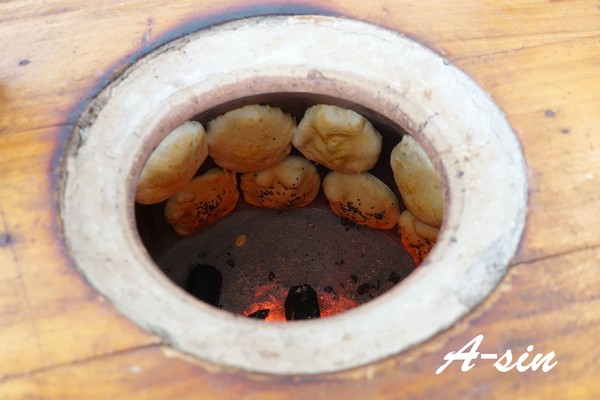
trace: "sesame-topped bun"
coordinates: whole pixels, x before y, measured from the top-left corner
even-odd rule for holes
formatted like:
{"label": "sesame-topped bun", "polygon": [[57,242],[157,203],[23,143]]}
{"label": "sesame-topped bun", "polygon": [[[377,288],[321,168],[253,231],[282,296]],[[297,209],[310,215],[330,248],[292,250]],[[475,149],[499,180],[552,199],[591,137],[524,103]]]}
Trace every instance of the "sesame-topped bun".
{"label": "sesame-topped bun", "polygon": [[136,202],[143,204],[152,204],[161,202],[172,196],[190,181],[207,156],[208,148],[204,127],[198,122],[188,120],[178,127],[166,137],[154,151],[146,163],[142,171],[137,185],[136,196]]}
{"label": "sesame-topped bun", "polygon": [[314,200],[320,188],[321,181],[316,168],[310,161],[298,156],[289,156],[282,162],[265,170],[242,174],[240,182],[245,201],[250,205],[275,209],[299,207],[305,206]]}
{"label": "sesame-topped bun", "polygon": [[313,106],[306,111],[303,118],[299,124],[293,139],[293,145],[307,158],[325,166],[334,171],[346,173],[360,173],[369,170],[376,164],[382,149],[382,137],[365,118],[353,111],[335,106],[322,104]]}
{"label": "sesame-topped bun", "polygon": [[296,126],[294,119],[279,108],[259,105],[246,105],[246,106],[230,111],[216,118],[207,124],[208,152],[217,165],[225,169],[241,173],[259,171],[270,167],[280,162],[289,155],[291,148],[291,142]]}
{"label": "sesame-topped bun", "polygon": [[165,217],[167,222],[172,225],[175,231],[181,235],[189,235],[209,224],[226,215],[234,209],[239,198],[239,192],[237,188],[236,174],[232,172],[218,168],[213,168],[200,176],[196,177],[167,201],[165,208]]}
{"label": "sesame-topped bun", "polygon": [[415,267],[419,265],[427,255],[437,240],[439,229],[423,223],[416,218],[409,210],[405,210],[400,216],[398,224],[398,228],[401,238],[401,242],[403,246],[412,257]]}
{"label": "sesame-topped bun", "polygon": [[323,181],[323,189],[333,211],[341,217],[352,221],[358,224],[378,229],[390,229],[396,226],[400,214],[398,201],[396,197],[387,185],[374,176],[368,173],[356,174],[347,174],[336,172],[330,172]]}
{"label": "sesame-topped bun", "polygon": [[410,136],[404,135],[401,141],[392,151],[390,161],[395,180],[405,205],[417,219],[428,225],[438,228],[441,226],[443,218],[443,199],[441,185],[433,166],[426,154],[416,141]]}

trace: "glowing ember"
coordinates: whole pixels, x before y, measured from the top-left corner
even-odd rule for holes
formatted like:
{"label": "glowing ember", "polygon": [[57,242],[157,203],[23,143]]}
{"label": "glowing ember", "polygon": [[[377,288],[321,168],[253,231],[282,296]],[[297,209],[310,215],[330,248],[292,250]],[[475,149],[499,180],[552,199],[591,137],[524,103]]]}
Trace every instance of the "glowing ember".
{"label": "glowing ember", "polygon": [[[266,317],[265,322],[286,322],[284,304],[289,288],[281,286],[275,282],[269,282],[257,288],[252,302],[243,312],[245,316],[249,316],[259,310],[264,309],[270,309],[269,315]],[[329,317],[357,306],[358,304],[348,296],[334,292],[328,293],[321,289],[317,289],[321,318]]]}

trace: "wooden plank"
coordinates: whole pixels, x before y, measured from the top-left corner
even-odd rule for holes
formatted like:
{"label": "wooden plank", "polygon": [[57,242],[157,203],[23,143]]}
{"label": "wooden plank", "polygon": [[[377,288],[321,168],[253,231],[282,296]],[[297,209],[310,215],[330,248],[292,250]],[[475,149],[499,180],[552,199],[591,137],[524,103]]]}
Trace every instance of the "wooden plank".
{"label": "wooden plank", "polygon": [[44,361],[39,342],[36,329],[21,272],[17,264],[17,258],[13,243],[18,240],[8,227],[2,201],[4,197],[3,193],[4,185],[0,183],[0,317],[0,377],[16,374],[37,369],[44,365]]}
{"label": "wooden plank", "polygon": [[600,172],[598,168],[600,157],[600,137],[597,133],[600,123],[600,67],[600,36],[534,47],[517,51],[470,58],[459,61],[459,65],[491,92],[494,98],[505,112],[521,140],[530,173],[530,193],[529,216],[524,240],[517,259],[523,261],[588,247],[600,245],[600,225],[592,223],[600,213],[599,191],[600,183]]}
{"label": "wooden plank", "polygon": [[[537,1],[492,5],[475,1],[438,5],[431,0],[416,5],[403,2],[344,4],[315,4],[415,35],[453,59],[487,89],[509,115],[526,148],[528,162],[532,169],[532,212],[526,241],[517,260],[523,261],[599,244],[599,229],[582,230],[590,216],[598,213],[598,202],[593,201],[598,178],[589,179],[596,153],[588,150],[599,140],[590,134],[599,124],[595,111],[598,107],[598,54],[598,31],[594,16],[600,16],[600,10],[590,1],[573,2],[568,8],[556,3],[550,5]],[[7,38],[7,53],[12,56],[0,60],[0,73],[10,85],[0,85],[0,130],[21,130],[74,122],[79,109],[76,103],[89,97],[110,73],[131,61],[127,58],[141,48],[152,46],[162,41],[179,21],[200,15],[200,9],[184,2],[157,13],[150,5],[135,9],[135,2],[125,2],[117,8],[110,4],[101,4],[94,8],[80,8],[75,0],[59,5],[47,5],[36,12],[24,5],[11,8],[6,4],[0,36]],[[561,191],[563,182],[574,181],[581,199],[578,213],[571,215],[571,201],[552,203]],[[576,172],[562,168],[570,158],[565,149],[588,161],[579,163]],[[551,127],[553,132],[567,130],[572,134],[549,138],[546,133]],[[543,116],[546,110],[560,113],[550,122]],[[553,161],[552,172],[539,172],[546,167],[547,157]],[[11,173],[27,174],[27,168],[18,165]],[[220,3],[221,11],[234,9],[233,3]],[[558,238],[559,244],[551,250],[545,244]],[[81,20],[91,21],[84,32],[80,28]],[[529,17],[534,9],[538,10],[534,24]],[[36,142],[32,141],[28,151],[38,151]],[[538,223],[543,225],[550,219],[553,224],[538,230]],[[561,19],[553,18],[557,11],[561,11]],[[25,59],[29,64],[18,65]]]}
{"label": "wooden plank", "polygon": [[99,355],[106,354],[140,344],[157,342],[156,338],[141,331],[119,315],[89,287],[76,269],[66,260],[65,248],[58,232],[56,202],[53,191],[53,182],[48,178],[52,167],[57,135],[54,128],[23,132],[2,134],[2,141],[13,150],[0,160],[0,169],[6,173],[0,176],[0,207],[2,218],[2,234],[10,237],[9,244],[0,247],[1,264],[0,287],[2,295],[0,303],[0,319],[2,326],[0,337],[0,377]]}
{"label": "wooden plank", "polygon": [[[18,394],[21,386],[24,394],[31,390],[32,381],[41,388],[45,399],[87,399],[128,398],[161,399],[167,398],[192,399],[202,392],[202,398],[271,399],[279,398],[300,399],[327,399],[335,395],[348,399],[431,398],[472,398],[505,399],[508,392],[518,399],[541,399],[560,395],[561,399],[590,399],[600,395],[597,377],[599,370],[600,348],[596,344],[600,328],[600,303],[598,295],[600,284],[600,250],[585,250],[558,257],[515,266],[488,300],[462,321],[428,342],[401,355],[368,367],[336,374],[298,377],[269,377],[224,370],[194,362],[169,349],[152,346],[40,371],[32,376],[17,377],[0,384],[0,396],[6,389]],[[549,372],[499,372],[492,367],[493,361],[475,360],[473,369],[466,373],[460,371],[461,362],[455,362],[439,375],[434,373],[444,362],[445,353],[459,349],[479,334],[485,335],[478,352],[502,354],[510,348],[515,358],[524,353],[529,345],[535,346],[529,361],[538,352],[546,354],[554,350],[558,364]]]}
{"label": "wooden plank", "polygon": [[[155,0],[84,3],[80,0],[48,2],[22,1],[0,2],[0,37],[4,38],[0,67],[0,245],[0,399],[129,398],[214,398],[375,398],[506,398],[507,392],[517,398],[599,398],[600,353],[595,341],[600,333],[598,290],[598,271],[600,227],[594,223],[600,207],[598,194],[600,81],[600,8],[595,0],[549,1],[536,0],[489,2],[474,0],[447,1],[306,1],[302,7],[291,1],[266,3],[206,0],[169,2]],[[58,231],[53,182],[54,154],[64,146],[62,125],[74,123],[82,102],[134,59],[166,39],[227,18],[277,10],[289,13],[320,8],[402,31],[447,56],[485,88],[506,113],[523,144],[532,182],[527,232],[517,262],[540,260],[515,266],[493,295],[465,319],[425,344],[387,361],[349,372],[317,377],[266,378],[197,364],[152,345],[157,341],[122,318],[87,285],[69,260]],[[484,352],[520,351],[530,343],[541,351],[555,351],[560,363],[551,373],[499,373],[484,361],[468,373],[461,373],[455,363],[440,376],[433,374],[447,352],[458,349],[477,334],[485,334]]]}
{"label": "wooden plank", "polygon": [[[30,307],[24,290],[24,286],[20,276],[0,277],[0,322],[0,377],[37,369],[43,365],[43,357],[31,313]],[[5,263],[2,269],[9,267]]]}
{"label": "wooden plank", "polygon": [[[474,0],[439,4],[439,0],[418,2],[400,1],[352,2],[340,1],[309,1],[303,7],[292,1],[282,1],[269,6],[260,1],[239,3],[232,0],[207,2],[200,6],[196,2],[182,1],[174,4],[156,0],[146,1],[97,2],[92,6],[82,7],[79,0],[44,3],[22,1],[0,3],[0,35],[4,40],[3,50],[7,56],[0,59],[0,107],[0,130],[24,130],[73,123],[78,112],[77,102],[86,100],[109,78],[145,51],[176,35],[198,29],[211,23],[236,17],[270,12],[295,13],[302,12],[343,14],[401,31],[415,37],[449,57],[458,58],[501,51],[598,33],[598,26],[593,17],[600,13],[593,0],[572,1],[567,8],[563,4],[540,1],[509,2],[496,4]],[[558,11],[561,18],[554,17]]]}

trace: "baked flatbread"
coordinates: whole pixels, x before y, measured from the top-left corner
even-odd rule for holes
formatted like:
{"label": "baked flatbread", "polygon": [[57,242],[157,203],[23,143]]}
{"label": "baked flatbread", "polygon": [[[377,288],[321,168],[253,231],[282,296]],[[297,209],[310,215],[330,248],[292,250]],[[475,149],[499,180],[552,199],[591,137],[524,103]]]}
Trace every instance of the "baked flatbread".
{"label": "baked flatbread", "polygon": [[187,121],[178,127],[165,138],[154,151],[146,163],[139,178],[136,191],[136,201],[141,204],[152,204],[161,202],[172,196],[190,181],[208,155],[208,146],[204,128],[199,122]]}
{"label": "baked flatbread", "polygon": [[336,172],[330,172],[323,181],[323,189],[333,211],[341,217],[362,225],[378,229],[390,229],[396,226],[400,214],[398,201],[396,197],[387,185],[374,176],[368,173],[356,174],[348,174]]}
{"label": "baked flatbread", "polygon": [[366,119],[353,111],[335,106],[322,104],[313,106],[306,111],[296,130],[292,143],[306,158],[321,164],[334,171],[346,173],[361,173],[370,169],[377,163],[382,147],[382,137]]}
{"label": "baked flatbread", "polygon": [[398,224],[398,228],[401,238],[401,242],[403,246],[412,257],[415,267],[419,265],[427,255],[437,240],[439,229],[425,224],[417,219],[409,210],[405,210],[400,216]]}
{"label": "baked flatbread", "polygon": [[299,207],[305,206],[314,200],[320,188],[321,180],[316,168],[310,161],[298,156],[289,156],[282,162],[265,170],[242,174],[240,182],[244,198],[247,203],[254,206],[276,209]]}
{"label": "baked flatbread", "polygon": [[259,171],[270,167],[280,162],[288,156],[291,150],[291,142],[296,126],[294,119],[278,108],[258,105],[249,105],[230,111],[216,118],[207,124],[208,152],[217,165],[225,169],[241,173]]}
{"label": "baked flatbread", "polygon": [[218,168],[213,168],[200,176],[196,177],[167,201],[164,212],[166,220],[179,235],[189,235],[233,211],[239,198],[239,192],[237,188],[236,173]]}
{"label": "baked flatbread", "polygon": [[437,228],[441,226],[443,218],[443,196],[440,182],[431,162],[419,144],[410,135],[404,135],[401,141],[392,151],[390,161],[395,180],[403,201],[407,208],[416,218],[426,224]]}

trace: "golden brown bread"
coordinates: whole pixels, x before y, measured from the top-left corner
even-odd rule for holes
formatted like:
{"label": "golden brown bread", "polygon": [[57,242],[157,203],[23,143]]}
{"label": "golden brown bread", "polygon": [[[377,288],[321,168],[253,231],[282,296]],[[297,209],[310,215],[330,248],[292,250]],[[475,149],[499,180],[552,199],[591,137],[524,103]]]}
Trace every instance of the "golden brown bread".
{"label": "golden brown bread", "polygon": [[316,168],[310,161],[298,156],[289,156],[279,164],[261,171],[242,174],[240,182],[245,201],[253,206],[279,209],[305,206],[314,200],[320,188],[321,181]]}
{"label": "golden brown bread", "polygon": [[443,218],[443,196],[440,182],[431,162],[419,144],[410,135],[404,135],[400,143],[392,150],[390,162],[394,177],[403,201],[407,208],[416,218],[426,224],[437,228],[441,226]]}
{"label": "golden brown bread", "polygon": [[165,217],[167,222],[171,224],[176,232],[181,235],[189,235],[233,211],[239,198],[239,192],[237,188],[236,173],[218,168],[213,168],[200,176],[196,177],[167,201],[165,208]]}
{"label": "golden brown bread", "polygon": [[382,144],[382,137],[365,118],[353,111],[335,106],[319,104],[309,108],[305,113],[294,134],[293,145],[308,159],[323,165],[334,171],[346,173],[360,173],[369,170],[376,164],[381,152]]}
{"label": "golden brown bread", "polygon": [[400,216],[398,223],[398,228],[401,238],[401,242],[403,246],[412,257],[415,267],[419,265],[427,255],[437,240],[439,229],[423,223],[416,218],[409,210],[405,210]]}
{"label": "golden brown bread", "polygon": [[278,108],[274,107],[258,105],[246,105],[246,106],[230,111],[216,118],[207,124],[208,152],[217,165],[225,169],[242,173],[262,170],[270,167],[280,162],[289,155],[291,148],[291,143],[296,124],[293,118]]}
{"label": "golden brown bread", "polygon": [[144,166],[137,184],[136,201],[142,204],[152,204],[161,202],[172,196],[190,181],[207,156],[208,148],[204,127],[198,122],[188,120],[178,127],[165,138],[154,151]]}
{"label": "golden brown bread", "polygon": [[378,229],[390,229],[396,226],[399,216],[399,205],[396,197],[387,185],[374,176],[368,173],[356,174],[348,174],[336,172],[330,172],[323,181],[323,189],[333,211],[338,215],[359,224]]}

